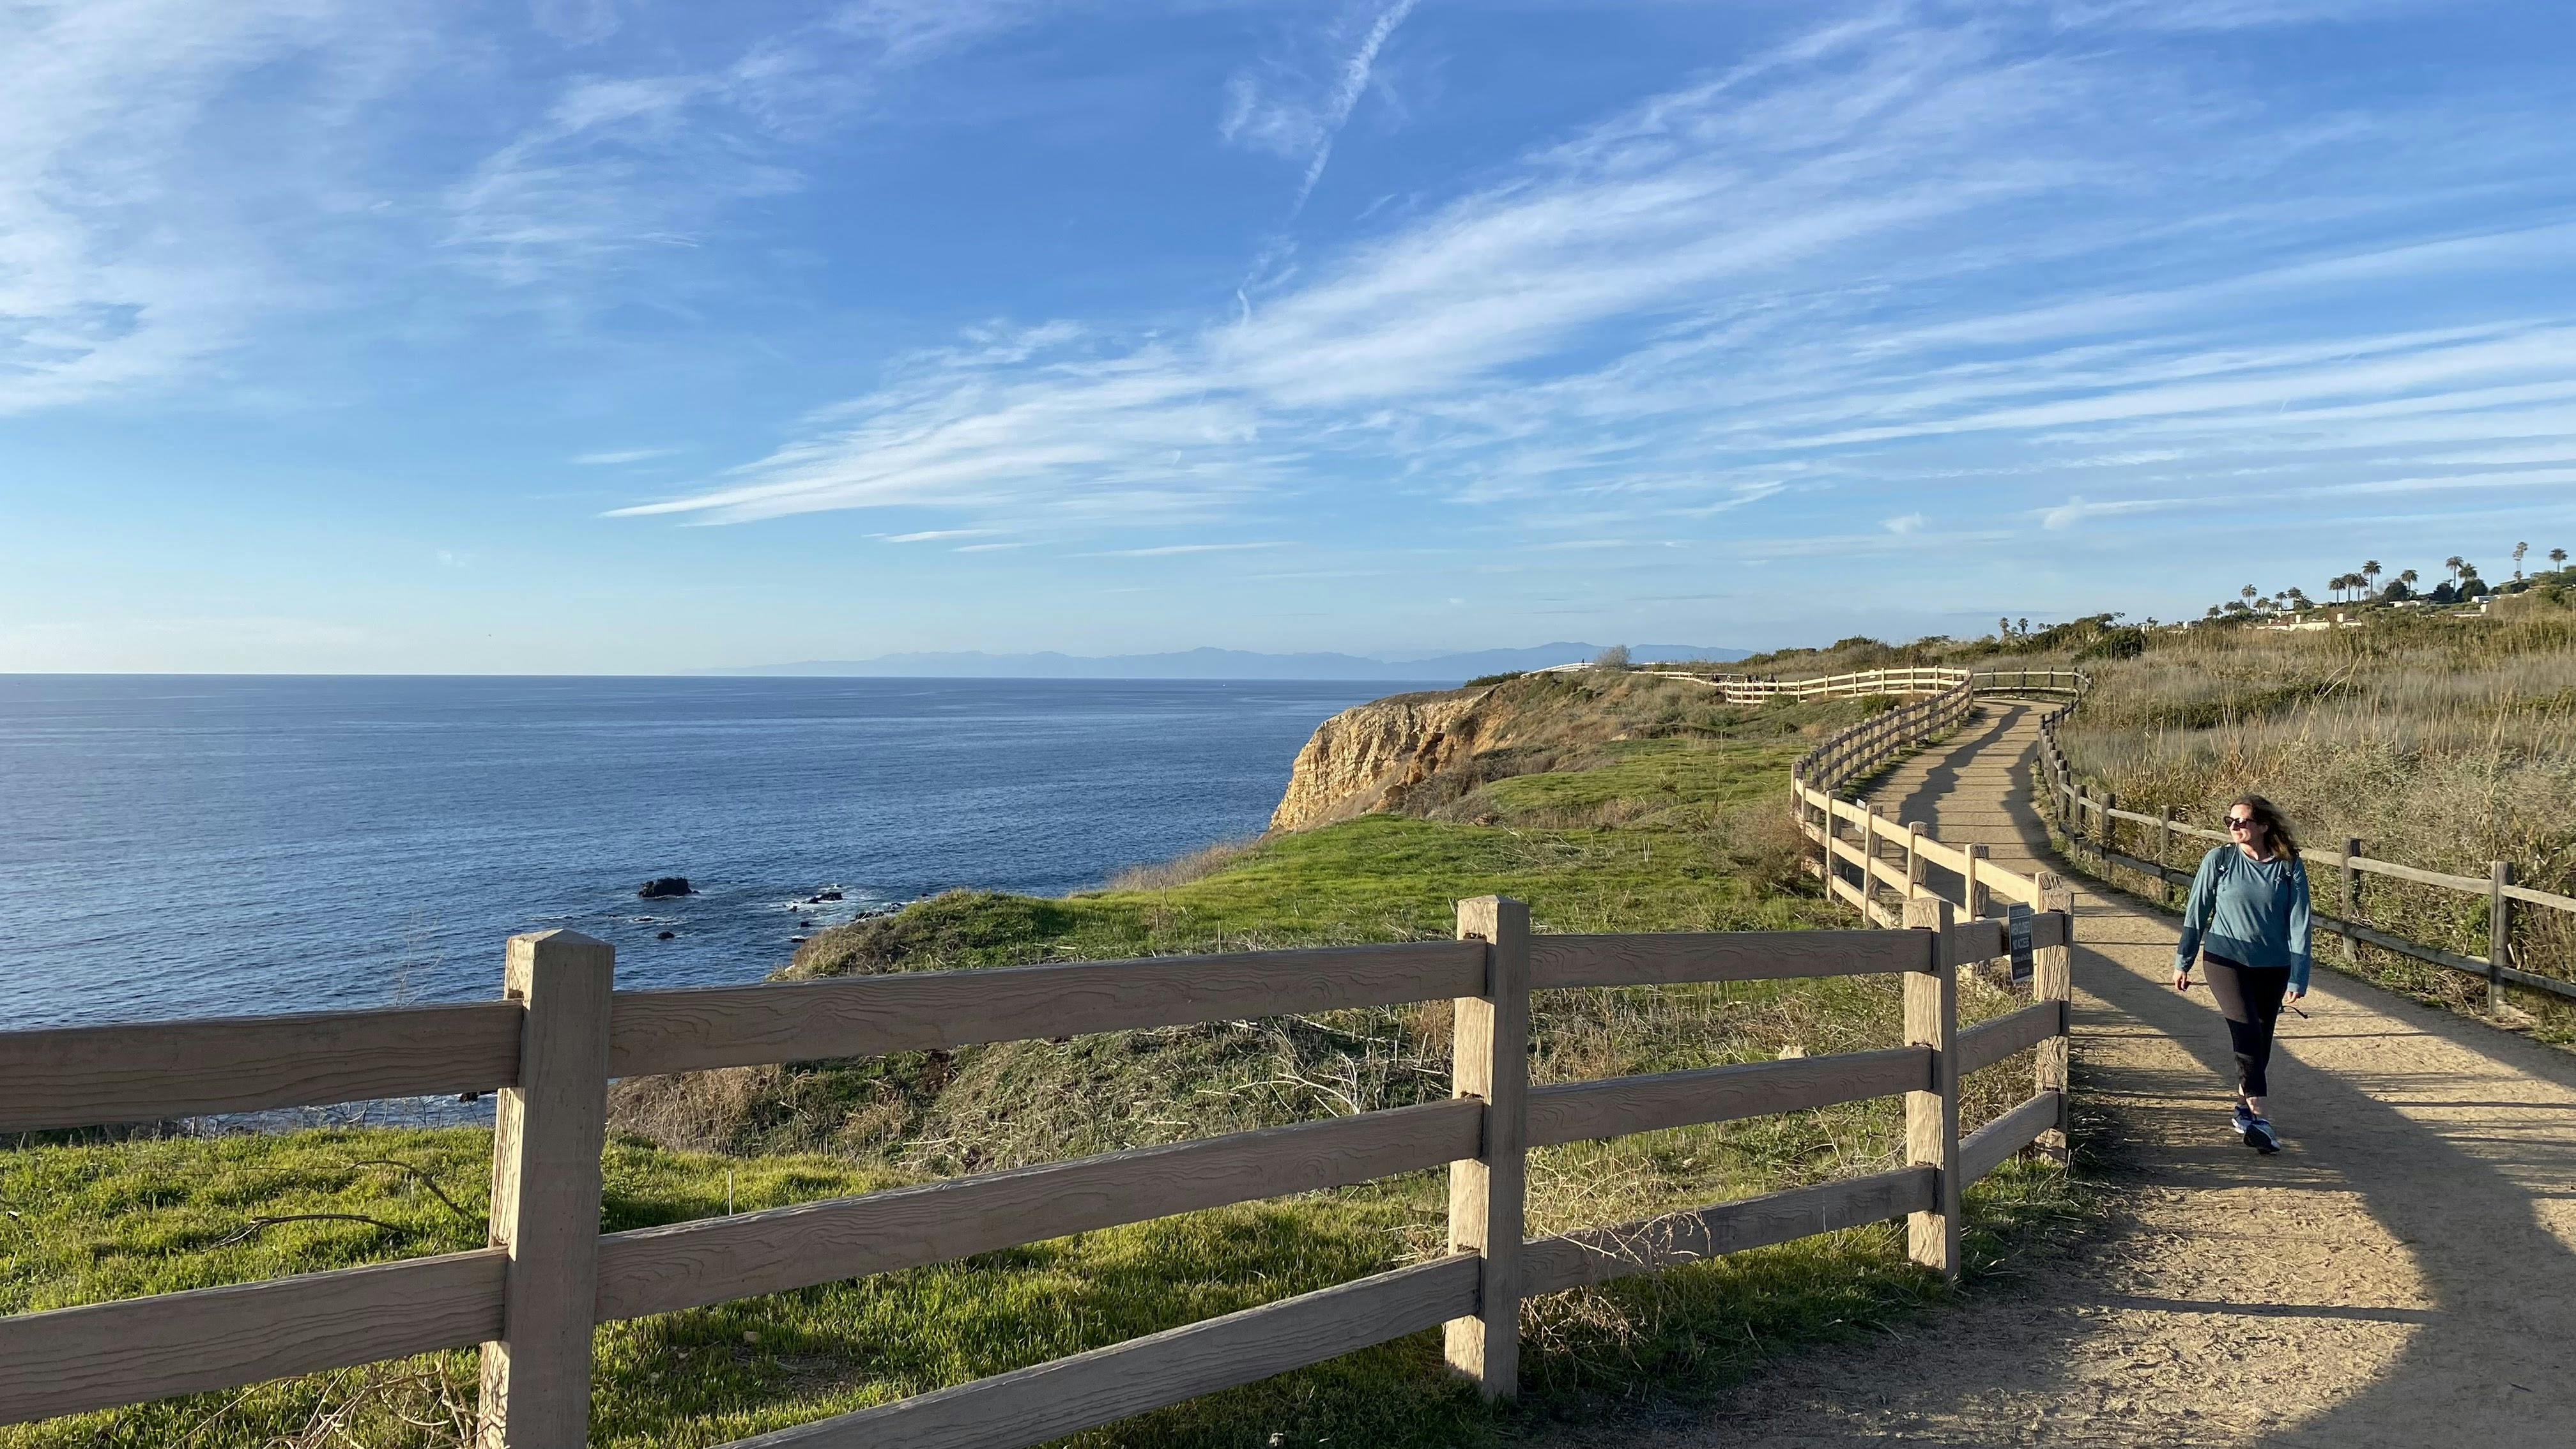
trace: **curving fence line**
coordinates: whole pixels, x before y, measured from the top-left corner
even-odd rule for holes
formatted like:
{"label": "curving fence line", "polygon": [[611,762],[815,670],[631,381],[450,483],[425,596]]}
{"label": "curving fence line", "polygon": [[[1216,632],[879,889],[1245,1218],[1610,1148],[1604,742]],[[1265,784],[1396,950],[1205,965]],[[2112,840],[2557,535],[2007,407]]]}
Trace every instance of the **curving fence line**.
{"label": "curving fence line", "polygon": [[[2513,862],[2491,861],[2487,878],[2433,871],[2369,856],[2360,837],[2348,837],[2339,849],[2306,848],[2301,854],[2311,867],[2312,888],[2319,874],[2331,869],[2340,886],[2336,910],[2314,909],[2311,918],[2317,929],[2343,938],[2345,965],[2355,964],[2357,946],[2366,945],[2487,981],[2490,1011],[2502,1008],[2508,984],[2576,1001],[2576,982],[2516,967],[2518,905],[2576,914],[2576,898],[2515,884]],[[2078,778],[2057,739],[2058,727],[2076,705],[2071,701],[2043,715],[2038,759],[2041,781],[2062,833],[2075,849],[2091,856],[2106,879],[2116,867],[2153,878],[2167,904],[2176,904],[2197,870],[2197,846],[2229,843],[2223,831],[2186,824],[2172,809],[2156,815],[2120,808],[2116,793]],[[2486,900],[2488,954],[2478,958],[2409,939],[2369,924],[2367,918],[2369,877],[2382,877]],[[2078,674],[2077,699],[2091,681]]]}
{"label": "curving fence line", "polygon": [[[1794,682],[1722,680],[1730,699],[1885,694],[1909,699],[1820,744],[1794,770],[1794,796],[1835,891],[1893,930],[1577,935],[1533,934],[1525,905],[1495,896],[1458,903],[1456,941],[888,975],[669,991],[617,992],[612,947],[563,930],[509,938],[501,1001],[0,1034],[0,1132],[25,1132],[433,1093],[498,1092],[489,1248],[0,1318],[0,1423],[25,1421],[480,1344],[482,1449],[558,1449],[586,1441],[594,1325],[931,1264],[1120,1224],[1445,1166],[1449,1176],[1449,1253],[1366,1279],[736,1443],[730,1449],[842,1446],[1026,1446],[1439,1326],[1450,1365],[1493,1397],[1516,1392],[1522,1300],[1903,1215],[1915,1260],[1957,1274],[1963,1189],[2025,1147],[2064,1151],[2072,925],[2065,890],[1909,831],[1897,856],[1883,820],[1832,792],[1961,723],[1981,690],[2053,688],[2058,676],[1913,668]],[[1454,1002],[1453,1099],[606,1235],[599,1232],[606,1085],[621,1076],[890,1053],[1442,999]],[[1868,973],[1902,978],[1905,1047],[1541,1087],[1527,1081],[1529,999],[1537,991]],[[1527,1152],[1535,1148],[1903,1094],[1906,1167],[1535,1240],[1522,1235]],[[1963,1031],[1957,1021],[1958,972],[2011,950],[2006,922],[1984,918],[1993,899],[2033,905],[2031,1003]],[[1961,1134],[1959,1079],[2036,1048],[2033,1095],[1993,1122]],[[1924,865],[1949,865],[1966,884],[1957,902],[1930,891]]]}
{"label": "curving fence line", "polygon": [[[2069,919],[2059,910],[2035,922],[2039,972],[2032,1005],[1964,1030],[1957,1025],[1957,969],[2004,950],[2001,924],[1914,909],[1905,931],[1535,935],[1521,903],[1492,897],[1458,903],[1458,940],[635,992],[614,991],[612,947],[565,930],[509,938],[503,1000],[452,1006],[0,1033],[0,1131],[28,1131],[433,1092],[498,1091],[489,1248],[0,1318],[0,1424],[479,1344],[483,1355],[479,1446],[558,1449],[586,1440],[594,1325],[930,1264],[1117,1224],[1435,1168],[1449,1169],[1450,1252],[1423,1263],[1043,1364],[737,1442],[732,1446],[1026,1446],[1444,1324],[1449,1363],[1493,1397],[1515,1393],[1523,1299],[1905,1215],[1912,1256],[1938,1273],[1958,1273],[1961,1190],[2028,1144],[2062,1147]],[[893,1052],[1440,999],[1454,1000],[1453,1099],[602,1236],[599,1230],[606,1083],[615,1076]],[[1542,1086],[1527,1082],[1529,1000],[1534,991],[1865,973],[1902,976],[1908,1045],[1893,1049]],[[1521,1224],[1530,1149],[1899,1094],[1907,1099],[1908,1166],[1627,1223],[1525,1241]],[[1963,1139],[1958,1080],[2037,1046],[2037,1094]]]}
{"label": "curving fence line", "polygon": [[[1822,743],[1793,769],[1793,794],[1803,831],[1820,849],[1819,868],[1829,891],[1880,925],[1896,925],[1903,901],[1918,897],[1926,864],[1945,867],[1970,882],[1960,907],[1973,917],[1985,915],[1991,895],[2036,905],[2036,883],[1985,862],[1981,847],[1950,848],[1858,800],[1836,798],[1835,792],[1958,726],[1979,694],[2032,694],[2064,697],[2041,717],[2036,783],[2074,857],[2091,859],[2095,873],[2108,880],[2117,868],[2152,878],[2166,904],[2178,906],[2204,845],[2229,843],[2223,831],[2188,824],[2170,809],[2157,816],[2120,807],[2116,793],[2079,778],[2058,740],[2059,729],[2093,685],[2089,675],[2077,670],[1966,670],[1920,667],[1852,673],[1805,681],[1714,681],[1736,702],[1772,697],[1917,696]],[[2344,940],[2344,964],[2356,964],[2356,947],[2365,945],[2487,981],[2490,1010],[2503,1007],[2508,985],[2576,1001],[2576,982],[2526,969],[2515,937],[2521,906],[2576,914],[2576,898],[2515,883],[2513,862],[2493,861],[2485,878],[2435,871],[2369,856],[2360,837],[2350,837],[2337,849],[2311,848],[2302,853],[2314,872],[2339,885],[2334,910],[2313,910],[2315,928]],[[2371,877],[2401,881],[2486,901],[2488,951],[2482,958],[2414,941],[2367,920]]]}

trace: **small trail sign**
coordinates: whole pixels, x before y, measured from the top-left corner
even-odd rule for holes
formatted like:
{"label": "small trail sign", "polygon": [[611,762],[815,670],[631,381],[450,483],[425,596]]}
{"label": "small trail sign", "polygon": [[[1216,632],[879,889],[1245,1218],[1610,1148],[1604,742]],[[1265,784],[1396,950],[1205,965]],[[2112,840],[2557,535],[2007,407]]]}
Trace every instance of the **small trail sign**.
{"label": "small trail sign", "polygon": [[2033,910],[2029,905],[2016,903],[2009,906],[2007,912],[2007,926],[2012,982],[2019,985],[2033,978]]}

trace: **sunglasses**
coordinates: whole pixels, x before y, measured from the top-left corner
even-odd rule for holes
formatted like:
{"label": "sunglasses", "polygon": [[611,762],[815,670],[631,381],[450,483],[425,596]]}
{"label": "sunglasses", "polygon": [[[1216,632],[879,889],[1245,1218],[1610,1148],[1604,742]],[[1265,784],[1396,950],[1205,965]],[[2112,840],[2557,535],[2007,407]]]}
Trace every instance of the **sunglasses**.
{"label": "sunglasses", "polygon": [[2240,817],[2232,815],[2226,818],[2225,824],[2230,830],[2247,829],[2253,829],[2257,822],[2252,816]]}

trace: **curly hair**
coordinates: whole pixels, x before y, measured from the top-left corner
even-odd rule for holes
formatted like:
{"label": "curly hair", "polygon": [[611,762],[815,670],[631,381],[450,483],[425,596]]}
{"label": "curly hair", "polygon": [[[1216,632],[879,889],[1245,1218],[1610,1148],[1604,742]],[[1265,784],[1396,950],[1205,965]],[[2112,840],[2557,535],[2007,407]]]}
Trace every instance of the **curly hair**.
{"label": "curly hair", "polygon": [[2282,857],[2295,859],[2300,857],[2300,848],[2290,824],[2276,806],[2262,795],[2248,793],[2241,795],[2231,802],[2230,811],[2239,806],[2247,807],[2255,820],[2264,827],[2267,842],[2274,853]]}

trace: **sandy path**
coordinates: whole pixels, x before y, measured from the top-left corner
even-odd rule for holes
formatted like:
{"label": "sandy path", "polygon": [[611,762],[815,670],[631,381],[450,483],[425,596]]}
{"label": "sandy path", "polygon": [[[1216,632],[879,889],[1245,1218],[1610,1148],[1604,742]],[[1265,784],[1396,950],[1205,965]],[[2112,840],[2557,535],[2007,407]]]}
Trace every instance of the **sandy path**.
{"label": "sandy path", "polygon": [[[2471,1449],[2576,1443],[2576,1057],[2317,969],[2306,1020],[2285,1015],[2273,1072],[2273,1114],[2288,1143],[2278,1157],[2258,1158],[2226,1131],[2225,1031],[2204,990],[2171,991],[2172,917],[2084,890],[2078,877],[2075,1045],[2080,1122],[2117,1198],[2111,1227],[2031,1279],[1982,1289],[1909,1342],[1796,1355],[1716,1404],[1590,1428],[1562,1442],[1641,1449],[1733,1445],[2440,1445]],[[2057,868],[2027,792],[2036,710],[1998,702],[1961,738],[1902,767],[1872,795],[1898,820],[1922,820],[1945,842],[1983,841],[2012,869]]]}

